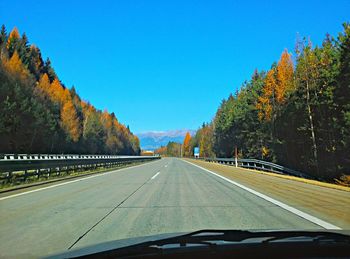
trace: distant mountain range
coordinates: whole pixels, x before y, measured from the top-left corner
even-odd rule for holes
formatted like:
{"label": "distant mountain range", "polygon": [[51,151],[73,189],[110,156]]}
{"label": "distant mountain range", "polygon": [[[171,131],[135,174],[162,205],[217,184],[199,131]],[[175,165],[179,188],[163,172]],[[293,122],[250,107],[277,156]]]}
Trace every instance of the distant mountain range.
{"label": "distant mountain range", "polygon": [[192,137],[195,133],[195,130],[188,130],[184,129],[180,130],[160,131],[155,131],[143,132],[135,135],[139,136],[141,149],[146,150],[154,150],[162,146],[163,146],[167,145],[169,141],[177,142],[182,143],[187,132],[191,132],[190,133]]}

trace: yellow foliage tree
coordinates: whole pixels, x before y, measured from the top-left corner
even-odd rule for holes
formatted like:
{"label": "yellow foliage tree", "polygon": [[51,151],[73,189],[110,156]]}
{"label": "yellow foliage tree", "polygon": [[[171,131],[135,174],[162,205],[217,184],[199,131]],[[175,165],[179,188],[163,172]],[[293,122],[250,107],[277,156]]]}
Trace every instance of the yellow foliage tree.
{"label": "yellow foliage tree", "polygon": [[39,81],[38,86],[39,87],[47,94],[49,94],[50,88],[50,82],[47,74],[45,72],[41,77]]}
{"label": "yellow foliage tree", "polygon": [[286,95],[292,90],[294,85],[293,80],[293,75],[294,71],[293,64],[291,57],[291,55],[285,50],[282,54],[277,66],[277,76],[276,99],[277,103],[284,103]]}
{"label": "yellow foliage tree", "polygon": [[276,83],[275,74],[275,70],[271,69],[266,75],[264,87],[262,91],[262,95],[260,97],[259,95],[257,106],[259,119],[261,120],[265,119],[270,122],[272,113],[272,108],[274,104],[274,94]]}
{"label": "yellow foliage tree", "polygon": [[104,110],[104,111],[101,116],[101,121],[103,125],[107,132],[110,132],[112,130],[113,124],[113,119],[111,115],[112,114],[109,114],[107,110]]}
{"label": "yellow foliage tree", "polygon": [[71,97],[70,93],[68,89],[63,87],[60,82],[56,77],[51,84],[49,92],[49,95],[53,101],[58,103],[62,105],[67,102],[71,101]]}
{"label": "yellow foliage tree", "polygon": [[19,31],[18,31],[17,27],[14,27],[10,34],[9,35],[7,43],[7,48],[9,48],[10,44],[13,39],[19,39],[20,37]]}
{"label": "yellow foliage tree", "polygon": [[50,96],[53,101],[59,103],[61,98],[60,97],[60,93],[62,89],[62,87],[58,79],[56,77],[51,84],[49,94]]}
{"label": "yellow foliage tree", "polygon": [[74,105],[72,101],[65,102],[61,110],[61,125],[65,132],[69,135],[70,139],[74,142],[76,142],[80,139],[81,131],[79,121]]}
{"label": "yellow foliage tree", "polygon": [[258,110],[258,115],[260,120],[270,121],[276,112],[277,106],[283,104],[288,93],[294,89],[293,75],[294,73],[293,63],[290,55],[286,49],[282,54],[276,68],[271,69],[267,74],[265,79],[265,83],[262,91],[262,95],[258,98],[258,102],[256,106]]}
{"label": "yellow foliage tree", "polygon": [[183,144],[183,156],[189,156],[191,155],[191,151],[190,148],[191,150],[190,143],[191,137],[189,132],[187,132],[184,139]]}
{"label": "yellow foliage tree", "polygon": [[100,119],[104,129],[106,133],[106,146],[111,150],[116,151],[121,149],[122,148],[122,144],[118,138],[115,133],[117,128],[117,123],[116,123],[113,121],[114,119],[111,114],[109,114],[107,110],[104,110],[104,111],[101,115]]}
{"label": "yellow foliage tree", "polygon": [[70,93],[69,89],[65,88],[62,87],[63,91],[61,94],[61,102],[63,103],[67,102],[72,101],[71,93]]}
{"label": "yellow foliage tree", "polygon": [[49,94],[50,88],[50,82],[48,77],[46,73],[41,76],[39,81],[37,82],[37,86],[34,90],[35,92],[43,98],[46,99],[50,98]]}
{"label": "yellow foliage tree", "polygon": [[265,146],[264,145],[261,149],[261,151],[263,158],[269,157],[268,156],[270,152],[269,149]]}
{"label": "yellow foliage tree", "polygon": [[214,154],[212,152],[213,148],[212,145],[212,141],[211,136],[213,136],[213,129],[211,125],[206,125],[208,126],[202,127],[201,131],[199,144],[200,150],[200,157],[210,157]]}
{"label": "yellow foliage tree", "polygon": [[20,79],[24,79],[28,78],[29,74],[29,72],[25,66],[23,64],[17,52],[18,51],[15,51],[11,58],[7,61],[5,62],[5,66],[10,73],[19,75],[22,78]]}

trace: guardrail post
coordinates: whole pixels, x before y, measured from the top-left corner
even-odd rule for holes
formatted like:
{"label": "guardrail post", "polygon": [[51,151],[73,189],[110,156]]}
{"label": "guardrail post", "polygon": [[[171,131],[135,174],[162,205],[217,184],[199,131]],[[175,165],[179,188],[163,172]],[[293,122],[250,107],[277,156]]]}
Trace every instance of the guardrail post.
{"label": "guardrail post", "polygon": [[8,183],[12,182],[13,173],[10,171],[9,170],[7,179]]}
{"label": "guardrail post", "polygon": [[237,146],[235,146],[235,166],[237,169],[238,165],[238,155]]}

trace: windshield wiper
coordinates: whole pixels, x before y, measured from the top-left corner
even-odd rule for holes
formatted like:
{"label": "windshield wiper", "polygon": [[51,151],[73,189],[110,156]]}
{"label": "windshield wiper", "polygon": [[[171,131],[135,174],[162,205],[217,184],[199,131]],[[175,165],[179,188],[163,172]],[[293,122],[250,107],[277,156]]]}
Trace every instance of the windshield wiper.
{"label": "windshield wiper", "polygon": [[228,230],[224,231],[216,230],[202,230],[200,231],[194,232],[187,235],[178,237],[179,241],[184,243],[188,242],[205,241],[216,241],[239,242],[247,239],[256,238],[263,238],[262,242],[269,242],[292,238],[301,238],[312,239],[312,241],[330,240],[335,241],[342,241],[346,240],[350,243],[350,237],[342,234],[330,232],[320,232],[298,231],[277,231],[269,232],[271,231],[255,232],[246,231]]}
{"label": "windshield wiper", "polygon": [[173,248],[186,248],[197,244],[196,248],[203,247],[211,249],[215,249],[225,242],[225,245],[236,244],[246,240],[254,238],[254,242],[265,244],[277,241],[288,241],[295,242],[299,241],[317,243],[322,242],[320,241],[335,243],[345,243],[346,245],[350,245],[350,236],[338,233],[328,232],[290,231],[266,231],[258,232],[238,230],[201,230],[186,234],[168,238],[153,241],[149,241],[104,252],[106,254],[111,254],[120,256],[127,255],[132,255],[162,254],[166,249]]}
{"label": "windshield wiper", "polygon": [[239,230],[200,230],[187,234],[169,238],[153,241],[142,243],[135,246],[160,246],[170,244],[178,244],[183,246],[190,243],[202,243],[210,241],[216,241],[239,242],[247,239],[254,238],[267,238],[262,241],[267,242],[297,237],[303,237],[311,239],[315,241],[323,240],[342,241],[346,240],[350,243],[350,237],[342,234],[330,232],[320,232],[298,231],[271,231],[255,232]]}

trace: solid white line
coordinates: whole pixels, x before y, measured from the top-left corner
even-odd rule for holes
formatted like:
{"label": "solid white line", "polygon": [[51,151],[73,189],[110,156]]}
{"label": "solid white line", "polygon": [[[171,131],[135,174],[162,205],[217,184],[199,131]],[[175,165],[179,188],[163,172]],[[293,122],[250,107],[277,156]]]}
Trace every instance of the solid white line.
{"label": "solid white line", "polygon": [[307,220],[326,229],[337,230],[341,230],[341,228],[311,215],[301,211],[295,208],[281,202],[261,193],[254,190],[236,182],[218,174],[211,171],[207,169],[197,165],[185,160],[181,160],[188,163],[205,171],[214,175],[235,185],[238,187],[243,189],[257,196],[278,206],[286,210]]}
{"label": "solid white line", "polygon": [[155,179],[160,173],[161,172],[157,172],[154,176],[152,176],[151,180]]}
{"label": "solid white line", "polygon": [[85,180],[97,177],[104,176],[109,174],[126,170],[131,169],[138,167],[143,166],[147,164],[154,163],[159,161],[161,160],[158,160],[144,164],[137,165],[125,168],[115,170],[108,172],[103,173],[90,176],[70,181],[57,184],[41,188],[33,190],[15,194],[3,197],[0,198],[0,201],[28,194],[40,191],[57,187]]}

